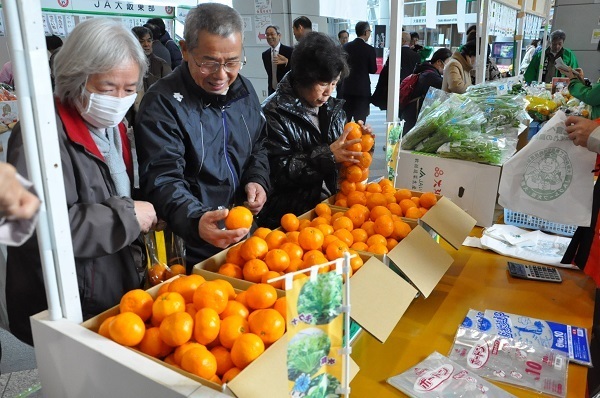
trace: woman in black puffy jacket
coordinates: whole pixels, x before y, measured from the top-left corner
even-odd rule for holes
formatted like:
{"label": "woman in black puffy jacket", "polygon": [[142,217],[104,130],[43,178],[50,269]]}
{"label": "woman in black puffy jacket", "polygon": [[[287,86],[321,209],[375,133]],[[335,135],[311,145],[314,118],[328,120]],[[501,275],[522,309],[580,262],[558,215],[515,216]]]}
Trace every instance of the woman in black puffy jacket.
{"label": "woman in black puffy jacket", "polygon": [[311,32],[295,47],[291,70],[280,82],[277,89],[262,105],[267,121],[267,141],[265,145],[269,155],[271,187],[266,204],[258,217],[259,225],[274,228],[280,225],[281,216],[287,213],[301,214],[313,208],[322,200],[334,194],[337,190],[339,166],[344,161],[357,162],[362,153],[350,151],[345,148],[361,140],[345,140],[344,126],[346,117],[342,107],[344,101],[331,97],[338,81],[347,76],[349,71],[344,50],[324,33]]}

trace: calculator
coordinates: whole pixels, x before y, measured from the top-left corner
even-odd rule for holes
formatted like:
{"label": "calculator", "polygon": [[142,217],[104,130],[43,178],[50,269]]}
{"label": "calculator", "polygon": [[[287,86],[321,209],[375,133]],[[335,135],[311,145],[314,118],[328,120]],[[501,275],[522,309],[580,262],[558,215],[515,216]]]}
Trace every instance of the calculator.
{"label": "calculator", "polygon": [[532,265],[528,265],[508,261],[508,270],[511,276],[518,278],[559,283],[563,281],[560,274],[556,268],[548,266]]}

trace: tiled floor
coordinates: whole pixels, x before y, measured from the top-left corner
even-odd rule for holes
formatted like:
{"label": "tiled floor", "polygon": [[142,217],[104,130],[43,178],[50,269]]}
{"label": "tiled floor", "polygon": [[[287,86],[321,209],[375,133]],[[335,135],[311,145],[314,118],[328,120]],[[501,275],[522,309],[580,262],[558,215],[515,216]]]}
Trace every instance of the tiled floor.
{"label": "tiled floor", "polygon": [[2,345],[2,358],[0,364],[0,397],[5,398],[28,397],[43,397],[39,390],[40,384],[35,357],[33,348],[21,342],[15,338],[6,330],[0,329],[0,341]]}

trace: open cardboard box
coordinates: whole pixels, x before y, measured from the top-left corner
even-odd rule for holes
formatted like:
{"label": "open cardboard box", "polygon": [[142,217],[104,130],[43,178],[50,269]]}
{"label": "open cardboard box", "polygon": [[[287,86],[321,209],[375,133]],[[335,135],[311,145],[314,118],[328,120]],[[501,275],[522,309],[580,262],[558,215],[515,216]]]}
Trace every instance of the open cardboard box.
{"label": "open cardboard box", "polygon": [[406,151],[400,151],[398,155],[397,174],[395,186],[424,191],[430,191],[441,194],[450,199],[476,220],[477,225],[486,227],[492,225],[494,221],[494,213],[501,170],[501,166],[485,164],[462,160],[444,158],[430,154]]}
{"label": "open cardboard box", "polygon": [[[202,385],[231,396],[250,398],[286,396],[288,391],[288,385],[286,365],[287,351],[287,340],[285,334],[280,340],[269,346],[261,356],[249,365],[229,383],[223,386],[192,374],[135,350],[123,347],[111,341],[112,344],[124,349],[132,351],[144,357],[191,379]],[[117,305],[80,325],[91,331],[96,332],[103,321],[108,317],[118,314],[119,310]],[[232,278],[232,284],[237,293],[245,290],[253,283]],[[194,273],[201,275],[207,280],[222,279],[222,275],[195,268]],[[358,371],[358,366],[351,360],[350,366],[351,380]],[[161,285],[157,285],[147,291],[155,298]],[[278,290],[278,297],[284,296],[285,292]]]}

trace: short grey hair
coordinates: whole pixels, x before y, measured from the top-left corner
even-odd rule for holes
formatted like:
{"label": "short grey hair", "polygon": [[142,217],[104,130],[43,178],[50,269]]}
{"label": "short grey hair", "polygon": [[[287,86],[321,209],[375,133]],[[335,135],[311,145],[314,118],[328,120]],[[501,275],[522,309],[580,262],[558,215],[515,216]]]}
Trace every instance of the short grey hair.
{"label": "short grey hair", "polygon": [[192,52],[198,45],[198,36],[200,31],[205,31],[211,34],[223,37],[228,37],[236,33],[240,33],[242,37],[242,43],[244,38],[243,31],[243,21],[241,16],[237,11],[230,7],[219,3],[203,3],[188,12],[185,22],[184,31],[184,38],[187,50]]}
{"label": "short grey hair", "polygon": [[119,22],[105,18],[92,18],[77,25],[67,39],[65,43],[56,55],[54,62],[55,94],[63,103],[73,104],[75,99],[80,96],[90,75],[101,73],[106,73],[131,61],[137,64],[140,72],[138,84],[139,89],[148,68],[147,59],[137,37],[129,30]]}
{"label": "short grey hair", "polygon": [[554,30],[550,35],[550,39],[551,41],[558,40],[566,41],[566,35],[564,31],[560,30]]}

